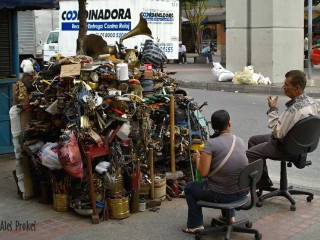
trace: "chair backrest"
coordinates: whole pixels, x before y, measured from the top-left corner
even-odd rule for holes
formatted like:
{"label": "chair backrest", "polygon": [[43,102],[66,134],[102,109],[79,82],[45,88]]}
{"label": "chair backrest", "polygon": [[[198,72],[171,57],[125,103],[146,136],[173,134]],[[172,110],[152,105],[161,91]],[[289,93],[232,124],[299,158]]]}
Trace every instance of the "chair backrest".
{"label": "chair backrest", "polygon": [[320,116],[311,116],[297,122],[289,131],[284,138],[282,144],[284,150],[293,155],[297,155],[314,151],[318,145],[320,134]]}
{"label": "chair backrest", "polygon": [[261,159],[259,159],[247,165],[240,173],[238,183],[239,189],[246,189],[251,187],[251,183],[254,179],[256,182],[257,183],[260,179],[262,174],[263,164],[263,160]]}
{"label": "chair backrest", "polygon": [[263,160],[259,159],[247,165],[240,173],[238,183],[239,189],[250,189],[250,195],[251,201],[246,204],[246,205],[241,207],[241,209],[246,210],[247,210],[253,207],[253,206],[257,201],[256,188],[256,184],[260,179],[262,174],[263,166]]}

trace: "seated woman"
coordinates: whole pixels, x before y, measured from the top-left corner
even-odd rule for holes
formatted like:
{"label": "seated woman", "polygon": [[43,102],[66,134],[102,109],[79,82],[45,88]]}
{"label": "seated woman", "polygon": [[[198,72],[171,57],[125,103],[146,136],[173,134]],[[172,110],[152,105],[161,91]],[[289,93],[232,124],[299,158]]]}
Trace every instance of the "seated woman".
{"label": "seated woman", "polygon": [[[208,141],[206,142],[201,154],[197,153],[193,154],[192,159],[196,163],[196,167],[202,177],[207,177],[207,180],[189,182],[185,188],[185,195],[188,206],[188,214],[187,227],[181,230],[187,233],[195,233],[203,228],[203,221],[202,208],[196,204],[197,201],[202,200],[214,202],[227,203],[243,198],[249,192],[238,189],[238,178],[241,171],[244,167],[248,165],[248,160],[246,156],[246,148],[242,139],[231,134],[231,128],[230,117],[227,111],[223,110],[218,110],[211,115],[211,122],[214,133]],[[220,219],[226,221],[227,215],[230,216],[231,223],[235,222],[235,211],[234,209],[229,212],[223,211],[221,213]],[[220,162],[226,162],[223,164]],[[214,170],[218,168],[220,170]],[[234,146],[232,150],[232,145]]]}

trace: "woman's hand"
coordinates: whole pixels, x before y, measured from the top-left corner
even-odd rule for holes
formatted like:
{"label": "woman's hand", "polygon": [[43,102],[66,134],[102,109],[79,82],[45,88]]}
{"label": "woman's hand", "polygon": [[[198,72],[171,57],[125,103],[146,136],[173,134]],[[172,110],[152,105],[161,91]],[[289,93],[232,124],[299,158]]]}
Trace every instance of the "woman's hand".
{"label": "woman's hand", "polygon": [[198,158],[199,160],[200,158],[200,152],[199,151],[195,151],[191,156],[191,159],[192,163],[196,163]]}

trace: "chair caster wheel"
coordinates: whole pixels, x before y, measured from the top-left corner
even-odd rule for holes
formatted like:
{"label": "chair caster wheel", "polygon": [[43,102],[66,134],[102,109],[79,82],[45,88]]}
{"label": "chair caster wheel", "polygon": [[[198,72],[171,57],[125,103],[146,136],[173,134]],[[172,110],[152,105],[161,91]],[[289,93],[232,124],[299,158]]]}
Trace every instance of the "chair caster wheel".
{"label": "chair caster wheel", "polygon": [[262,234],[260,233],[256,233],[255,235],[255,239],[257,240],[261,240],[262,238]]}
{"label": "chair caster wheel", "polygon": [[308,196],[307,198],[307,202],[311,202],[313,200],[313,196]]}
{"label": "chair caster wheel", "polygon": [[262,207],[263,204],[262,200],[258,200],[256,204],[257,207]]}
{"label": "chair caster wheel", "polygon": [[296,206],[295,205],[291,205],[290,208],[291,211],[295,211],[296,210]]}
{"label": "chair caster wheel", "polygon": [[244,225],[248,228],[252,228],[252,224],[253,226],[252,222],[249,222]]}

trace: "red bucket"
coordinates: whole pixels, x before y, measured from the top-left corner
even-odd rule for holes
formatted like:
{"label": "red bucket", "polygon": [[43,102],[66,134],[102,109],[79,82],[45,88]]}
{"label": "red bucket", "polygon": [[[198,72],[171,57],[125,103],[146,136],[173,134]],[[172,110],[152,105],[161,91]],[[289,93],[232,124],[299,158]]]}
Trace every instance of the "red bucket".
{"label": "red bucket", "polygon": [[313,64],[316,65],[320,64],[320,49],[313,49],[310,59]]}

